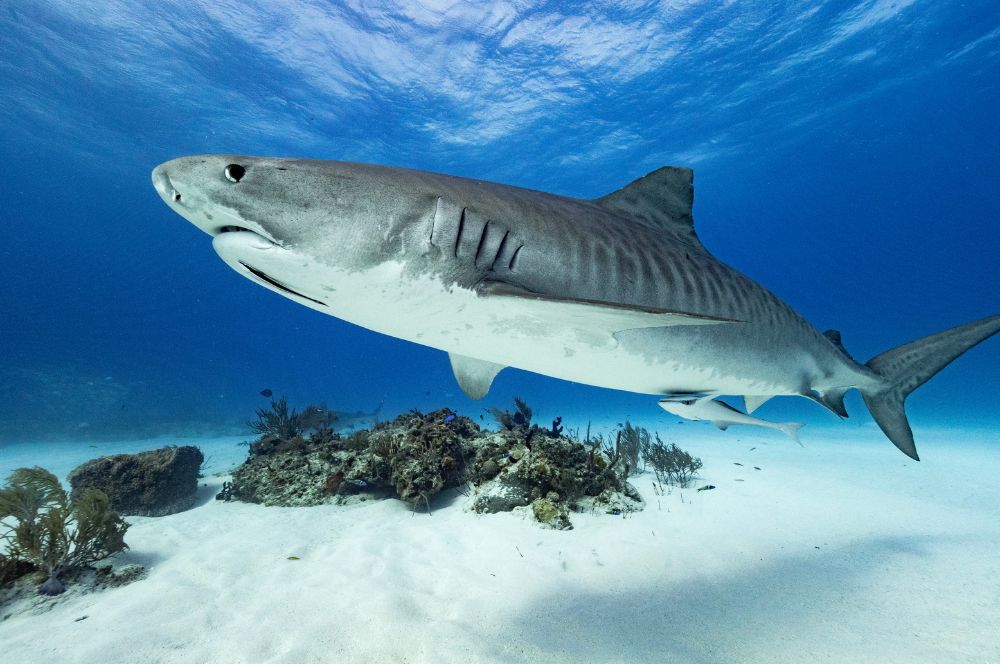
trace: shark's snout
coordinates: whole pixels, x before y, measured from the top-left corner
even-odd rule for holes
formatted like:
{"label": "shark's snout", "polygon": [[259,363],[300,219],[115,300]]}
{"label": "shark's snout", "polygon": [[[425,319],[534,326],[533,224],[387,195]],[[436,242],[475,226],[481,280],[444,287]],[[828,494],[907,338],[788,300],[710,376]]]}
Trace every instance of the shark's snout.
{"label": "shark's snout", "polygon": [[181,194],[175,189],[165,168],[166,164],[161,164],[152,170],[152,179],[154,187],[164,201],[169,204],[181,201]]}
{"label": "shark's snout", "polygon": [[191,200],[185,200],[185,187],[178,185],[174,177],[176,170],[175,166],[178,160],[172,160],[159,165],[153,169],[151,176],[153,186],[163,201],[173,210],[196,225],[201,226],[192,215],[189,204]]}
{"label": "shark's snout", "polygon": [[156,166],[151,173],[153,186],[163,201],[176,213],[213,238],[230,230],[249,230],[273,241],[259,224],[244,219],[226,198],[227,189],[239,184],[246,172],[245,168],[222,157],[214,156],[193,156],[176,158]]}

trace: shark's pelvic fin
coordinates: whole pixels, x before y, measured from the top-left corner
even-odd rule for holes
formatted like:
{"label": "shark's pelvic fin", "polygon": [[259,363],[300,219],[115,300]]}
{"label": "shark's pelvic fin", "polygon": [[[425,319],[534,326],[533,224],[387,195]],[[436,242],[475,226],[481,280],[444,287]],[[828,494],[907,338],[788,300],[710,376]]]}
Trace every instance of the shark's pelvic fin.
{"label": "shark's pelvic fin", "polygon": [[596,200],[602,206],[646,221],[670,231],[680,239],[695,248],[705,251],[694,230],[692,213],[693,199],[693,171],[688,168],[666,166],[656,170],[620,189]]}
{"label": "shark's pelvic fin", "polygon": [[771,399],[775,395],[743,395],[744,403],[747,414],[751,414],[765,403]]}
{"label": "shark's pelvic fin", "polygon": [[520,315],[527,314],[540,323],[572,327],[585,332],[612,335],[623,330],[686,325],[705,325],[737,323],[741,321],[680,311],[602,301],[551,296],[532,292],[519,287],[499,282],[486,282],[478,289],[481,296],[499,300],[507,299],[518,306],[510,308]]}
{"label": "shark's pelvic fin", "polygon": [[496,375],[505,367],[502,365],[449,352],[449,358],[454,375],[462,391],[471,399],[478,400],[486,396]]}
{"label": "shark's pelvic fin", "polygon": [[909,394],[966,351],[1000,331],[1000,314],[916,340],[883,353],[867,361],[867,366],[885,380],[885,387],[880,390],[861,390],[864,400],[879,427],[899,449],[914,460],[919,460],[910,426],[904,410],[904,401]]}

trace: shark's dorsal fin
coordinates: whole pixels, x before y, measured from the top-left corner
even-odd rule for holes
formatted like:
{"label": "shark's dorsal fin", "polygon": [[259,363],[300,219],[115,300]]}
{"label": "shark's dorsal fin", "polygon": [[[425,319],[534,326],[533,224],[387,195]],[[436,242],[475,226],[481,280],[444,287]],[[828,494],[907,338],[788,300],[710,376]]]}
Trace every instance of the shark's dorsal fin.
{"label": "shark's dorsal fin", "polygon": [[851,356],[842,343],[842,336],[840,331],[831,329],[823,332],[823,336],[825,337],[846,356],[851,357]]}
{"label": "shark's dorsal fin", "polygon": [[651,224],[668,230],[693,247],[703,249],[694,229],[692,212],[693,200],[693,172],[690,168],[666,166],[652,172],[634,181],[626,186],[594,201],[607,208],[642,219]]}
{"label": "shark's dorsal fin", "polygon": [[478,400],[486,396],[496,375],[505,367],[502,365],[449,352],[449,357],[455,378],[463,392],[471,399]]}

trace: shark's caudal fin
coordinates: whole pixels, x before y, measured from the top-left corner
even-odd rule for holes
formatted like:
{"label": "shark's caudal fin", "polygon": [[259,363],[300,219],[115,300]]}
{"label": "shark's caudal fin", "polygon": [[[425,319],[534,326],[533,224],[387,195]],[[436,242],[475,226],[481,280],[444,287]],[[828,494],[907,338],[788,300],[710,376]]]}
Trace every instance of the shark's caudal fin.
{"label": "shark's caudal fin", "polygon": [[904,411],[904,401],[909,394],[966,351],[1000,331],[1000,314],[986,318],[908,343],[878,355],[867,362],[868,367],[885,379],[888,385],[883,391],[861,390],[865,403],[879,427],[899,449],[914,460],[919,460],[911,430]]}

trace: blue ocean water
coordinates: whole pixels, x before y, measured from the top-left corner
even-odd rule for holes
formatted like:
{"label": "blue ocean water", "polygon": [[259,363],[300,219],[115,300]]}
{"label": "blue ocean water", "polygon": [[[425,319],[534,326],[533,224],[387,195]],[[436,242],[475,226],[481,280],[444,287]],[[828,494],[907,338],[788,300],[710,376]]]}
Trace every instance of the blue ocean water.
{"label": "blue ocean water", "polygon": [[[299,306],[243,279],[218,260],[207,237],[164,206],[149,183],[153,166],[176,156],[206,152],[324,158],[412,167],[584,197],[601,196],[664,164],[692,166],[696,174],[695,226],[709,251],[774,291],[821,329],[839,328],[850,351],[862,359],[912,339],[1000,311],[1000,193],[1000,9],[995,2],[944,3],[910,0],[811,3],[321,2],[234,2],[226,0],[144,3],[23,0],[0,5],[0,159],[4,191],[0,251],[0,442],[241,432],[266,387],[300,405],[320,400],[340,410],[370,409],[383,402],[386,413],[447,405],[472,415],[521,395],[544,417],[619,420],[658,412],[654,398],[582,386],[514,370],[501,373],[485,403],[471,402],[457,389],[444,353],[375,334]],[[919,439],[919,426],[1000,427],[1000,340],[969,351],[907,402]],[[852,421],[842,424],[805,399],[786,399],[767,405],[766,416],[848,426],[871,421],[859,399],[849,401]]]}

